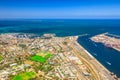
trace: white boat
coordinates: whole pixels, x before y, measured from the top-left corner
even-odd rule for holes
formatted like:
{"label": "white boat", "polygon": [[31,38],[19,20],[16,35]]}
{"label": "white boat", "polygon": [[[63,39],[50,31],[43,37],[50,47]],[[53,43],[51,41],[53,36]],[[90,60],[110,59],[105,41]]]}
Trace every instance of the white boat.
{"label": "white boat", "polygon": [[107,61],[105,62],[109,65],[111,65],[111,63]]}

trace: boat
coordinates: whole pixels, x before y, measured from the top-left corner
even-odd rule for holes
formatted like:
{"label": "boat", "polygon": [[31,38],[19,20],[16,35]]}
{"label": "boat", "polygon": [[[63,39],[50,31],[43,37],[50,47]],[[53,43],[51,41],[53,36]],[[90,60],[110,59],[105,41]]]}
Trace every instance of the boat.
{"label": "boat", "polygon": [[109,65],[111,65],[111,63],[107,61],[105,62]]}

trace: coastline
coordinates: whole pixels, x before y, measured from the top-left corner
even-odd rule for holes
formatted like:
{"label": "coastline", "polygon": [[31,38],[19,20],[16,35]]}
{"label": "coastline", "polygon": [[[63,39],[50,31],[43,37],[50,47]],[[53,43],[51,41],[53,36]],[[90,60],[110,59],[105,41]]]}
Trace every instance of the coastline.
{"label": "coastline", "polygon": [[102,66],[108,71],[111,72],[109,70],[102,65],[99,61],[86,50],[77,40],[78,40],[79,36],[75,36],[76,38],[76,44],[86,52],[90,57],[94,59]]}
{"label": "coastline", "polygon": [[[94,58],[83,46],[79,44],[77,40],[78,40],[79,36],[71,36],[61,37],[53,36],[52,34],[48,34],[44,35],[44,38],[35,38],[33,39],[37,39],[33,41],[31,38],[33,35],[27,35],[23,34],[23,35],[3,34],[5,35],[1,35],[1,39],[6,40],[8,39],[6,38],[11,38],[13,46],[17,41],[19,41],[20,42],[23,37],[25,41],[24,45],[25,45],[29,44],[34,43],[34,46],[36,46],[36,43],[37,40],[37,44],[40,44],[42,41],[43,45],[47,44],[44,46],[42,47],[45,47],[40,49],[43,51],[45,51],[47,47],[47,51],[48,50],[52,50],[51,49],[50,47],[49,49],[48,47],[51,46],[53,46],[52,49],[53,47],[57,46],[61,47],[63,51],[60,56],[61,57],[60,60],[58,56],[58,59],[56,60],[60,61],[63,60],[63,62],[67,60],[67,62],[63,63],[62,67],[61,65],[58,66],[62,69],[61,71],[59,70],[59,74],[62,75],[60,74],[64,75],[64,77],[62,76],[63,79],[65,77],[65,74],[60,73],[65,70],[64,69],[63,64],[64,66],[65,66],[70,69],[71,69],[70,74],[76,75],[76,76],[76,78],[80,79],[81,78],[86,80],[91,79],[94,80],[115,80],[115,76],[114,78],[110,73],[102,64],[98,62],[96,58]],[[70,63],[76,71],[76,73],[72,73],[74,72],[69,65],[66,64],[69,63]],[[30,51],[32,47],[29,47],[29,49]],[[88,79],[86,75],[90,76],[88,78]],[[46,42],[49,42],[49,45],[49,46],[48,46],[48,43]],[[68,44],[63,44],[66,42]],[[9,43],[11,44],[9,40],[8,45]],[[42,46],[42,45],[41,45],[37,45],[38,46]],[[80,75],[78,76],[77,76],[78,74]],[[22,43],[17,43],[20,44]],[[54,52],[53,49],[52,51]],[[14,40],[18,40],[16,41]],[[28,41],[29,39],[29,43]],[[58,68],[56,68],[58,69],[60,68]],[[43,40],[40,40],[41,39]],[[69,70],[68,71],[69,73]]]}
{"label": "coastline", "polygon": [[82,46],[77,42],[79,46],[83,48],[86,53],[92,58],[101,66],[108,72],[110,73],[110,71],[101,64],[97,59],[93,56]]}
{"label": "coastline", "polygon": [[[100,71],[101,69],[105,71],[105,75],[109,77],[107,78],[111,77],[112,78],[108,80],[114,80],[114,78],[117,78],[116,74],[112,75],[110,74],[114,74],[113,73],[109,71],[106,67],[102,65],[103,64],[99,62],[94,56],[89,53],[91,52],[89,52],[78,42],[78,38],[82,36],[78,35],[76,36],[66,36],[69,37],[74,37],[75,42],[81,50],[81,47],[85,53],[90,57],[90,59],[94,60],[94,62],[89,62],[92,63],[92,66],[93,64],[95,68],[95,64],[96,65],[100,67],[96,70],[100,70],[98,69],[101,68]],[[104,33],[104,34],[108,34],[106,33],[108,32]],[[87,36],[85,35],[84,35],[83,36]],[[80,54],[79,53],[79,55],[80,55]]]}
{"label": "coastline", "polygon": [[[94,65],[94,67],[96,67],[95,65],[99,66],[99,68],[102,68],[97,70],[101,70],[101,69],[104,70],[106,76],[107,75],[108,77],[111,77],[111,79],[110,80],[114,80],[114,77],[116,77],[116,75],[113,75],[112,77],[111,72],[106,68],[79,43],[79,44],[77,40],[78,40],[79,36],[76,41],[76,43],[81,48],[84,50],[85,53],[88,55],[90,58],[92,58],[92,60],[94,60],[94,64],[92,63]],[[91,62],[90,62],[91,63]],[[94,65],[95,64],[95,65]],[[108,80],[109,80],[109,79]]]}
{"label": "coastline", "polygon": [[[85,35],[72,36],[66,36],[69,37],[74,38],[75,42],[78,46],[78,47],[83,49],[86,54],[91,58],[95,60],[97,64],[98,64],[103,68],[109,73],[111,73],[108,69],[103,66],[99,61],[86,50],[80,43],[77,42],[79,41],[77,41],[79,37],[89,35],[87,34],[83,34]],[[20,33],[12,33],[13,34],[11,35],[16,34],[16,35]],[[7,35],[8,34],[12,34],[10,33],[4,33]],[[33,34],[31,35],[30,33],[29,35],[33,36]],[[58,37],[56,36],[55,36],[53,37]],[[61,38],[63,38],[62,36]],[[105,34],[106,34],[106,33],[105,32]],[[51,35],[51,34],[50,33],[50,35]]]}

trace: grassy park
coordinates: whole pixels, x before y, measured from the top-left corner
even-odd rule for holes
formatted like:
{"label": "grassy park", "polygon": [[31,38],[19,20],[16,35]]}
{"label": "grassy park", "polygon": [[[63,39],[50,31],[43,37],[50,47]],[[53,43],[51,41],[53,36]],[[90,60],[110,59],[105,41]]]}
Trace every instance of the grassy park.
{"label": "grassy park", "polygon": [[3,59],[3,58],[0,54],[0,61],[4,60]]}
{"label": "grassy park", "polygon": [[12,80],[29,80],[33,78],[35,78],[36,75],[35,72],[24,72],[22,73],[21,73],[15,76]]}

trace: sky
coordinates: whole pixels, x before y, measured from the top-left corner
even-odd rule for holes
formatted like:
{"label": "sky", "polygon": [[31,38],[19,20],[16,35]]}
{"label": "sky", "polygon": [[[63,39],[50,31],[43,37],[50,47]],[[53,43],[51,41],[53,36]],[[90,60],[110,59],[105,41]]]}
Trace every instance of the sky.
{"label": "sky", "polygon": [[102,19],[105,18],[115,18],[120,19],[120,0],[0,0],[0,19],[14,19],[18,18],[18,19],[22,18],[27,19],[32,18],[43,19],[64,18],[68,18],[66,19],[73,18],[77,19],[96,18]]}

